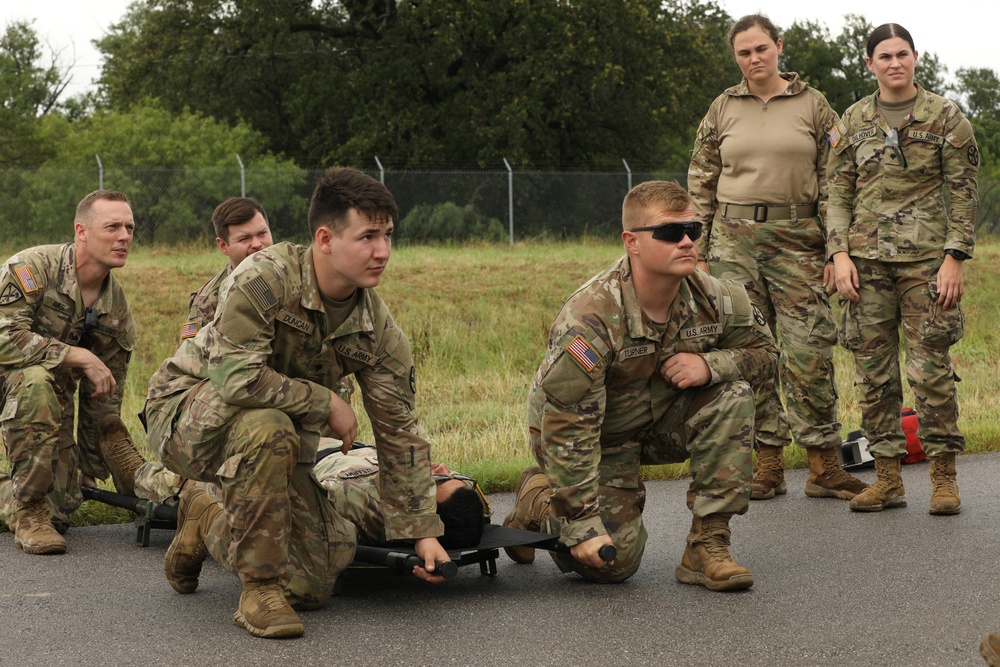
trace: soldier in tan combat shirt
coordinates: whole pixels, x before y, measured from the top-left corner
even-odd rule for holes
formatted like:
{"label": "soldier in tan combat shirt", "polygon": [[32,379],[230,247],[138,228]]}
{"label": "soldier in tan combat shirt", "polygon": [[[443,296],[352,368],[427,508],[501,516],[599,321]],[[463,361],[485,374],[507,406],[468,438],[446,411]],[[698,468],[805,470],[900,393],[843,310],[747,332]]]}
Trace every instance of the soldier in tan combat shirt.
{"label": "soldier in tan combat shirt", "polygon": [[[67,543],[61,534],[68,529],[72,514],[82,501],[79,484],[92,485],[109,474],[99,454],[98,442],[106,428],[123,429],[119,416],[129,361],[136,342],[136,326],[124,293],[112,270],[125,265],[135,226],[128,197],[118,191],[99,190],[86,195],[77,205],[73,243],[33,247],[13,255],[0,270],[0,424],[11,474],[0,474],[0,516],[15,532],[14,544],[28,554],[65,553]],[[78,387],[79,416],[74,439],[74,403]]]}
{"label": "soldier in tan combat shirt", "polygon": [[390,193],[377,181],[351,168],[328,169],[316,186],[309,209],[310,247],[281,243],[251,255],[226,281],[215,319],[162,364],[150,383],[145,413],[151,446],[166,466],[184,478],[214,483],[220,488],[225,512],[196,484],[184,487],[178,509],[178,530],[165,558],[167,581],[181,594],[195,591],[201,566],[208,554],[240,576],[243,588],[234,622],[256,636],[281,637],[303,635],[303,623],[289,604],[313,609],[330,596],[337,574],[352,561],[355,542],[355,527],[334,512],[311,472],[321,434],[339,437],[348,446],[355,437],[358,423],[351,407],[332,390],[340,379],[353,373],[361,389],[379,453],[381,496],[387,539],[411,539],[425,566],[414,571],[417,576],[433,582],[444,580],[434,572],[434,562],[450,560],[436,538],[442,533],[430,467],[430,447],[415,416],[415,378],[409,343],[375,290],[390,257],[393,222],[399,213]]}

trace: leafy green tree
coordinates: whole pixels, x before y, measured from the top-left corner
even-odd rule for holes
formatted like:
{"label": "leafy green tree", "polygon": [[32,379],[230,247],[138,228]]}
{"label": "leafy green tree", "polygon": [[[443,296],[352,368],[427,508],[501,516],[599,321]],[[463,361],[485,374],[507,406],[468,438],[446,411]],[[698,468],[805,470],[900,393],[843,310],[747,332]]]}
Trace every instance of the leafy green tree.
{"label": "leafy green tree", "polygon": [[370,166],[374,154],[393,166],[496,164],[505,156],[518,166],[562,168],[620,165],[622,159],[661,166],[689,150],[690,136],[711,99],[734,74],[724,35],[730,19],[713,3],[693,3],[680,0],[421,0],[359,0],[304,3],[297,0],[140,0],[98,46],[107,56],[101,79],[102,96],[112,108],[124,108],[149,95],[173,112],[188,107],[230,123],[243,119],[268,138],[268,146],[308,166],[335,161]]}
{"label": "leafy green tree", "polygon": [[48,65],[43,64],[44,54],[41,43],[30,22],[15,21],[8,24],[0,39],[0,168],[16,166],[35,166],[44,160],[52,148],[43,144],[37,132],[37,119],[54,110],[69,81],[68,75],[56,64],[57,54],[50,53],[51,61]]}
{"label": "leafy green tree", "polygon": [[[56,114],[43,119],[40,132],[46,141],[58,147],[54,155],[36,172],[25,175],[25,187],[3,212],[14,220],[34,221],[29,230],[33,238],[60,239],[68,233],[67,216],[84,193],[98,188],[98,158],[104,167],[104,186],[125,192],[132,200],[137,222],[137,239],[144,242],[192,240],[210,235],[208,216],[219,201],[240,193],[240,176],[237,155],[252,169],[277,170],[261,191],[247,191],[261,200],[272,216],[282,214],[286,205],[297,200],[295,194],[304,176],[290,162],[266,153],[264,137],[242,122],[232,127],[187,111],[175,114],[150,101],[126,111],[105,111],[76,123]],[[303,210],[297,219],[305,219]]]}
{"label": "leafy green tree", "polygon": [[[836,112],[842,113],[850,106],[877,89],[877,81],[867,68],[865,60],[867,40],[875,26],[859,15],[846,14],[844,27],[836,39],[832,39],[828,29],[815,21],[794,22],[784,33],[784,52],[781,59],[781,68],[798,72],[806,82],[823,92]],[[948,89],[944,79],[946,71],[935,54],[919,52],[916,80],[927,90],[944,95]]]}

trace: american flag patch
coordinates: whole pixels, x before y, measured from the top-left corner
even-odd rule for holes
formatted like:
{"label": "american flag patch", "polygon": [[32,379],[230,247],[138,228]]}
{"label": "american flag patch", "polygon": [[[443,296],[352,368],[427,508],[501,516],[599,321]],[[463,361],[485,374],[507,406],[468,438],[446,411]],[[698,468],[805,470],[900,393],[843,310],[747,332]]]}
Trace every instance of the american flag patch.
{"label": "american flag patch", "polygon": [[246,289],[248,293],[262,310],[266,310],[274,306],[277,302],[277,300],[265,279],[259,275],[246,282]]}
{"label": "american flag patch", "polygon": [[588,342],[578,335],[566,348],[566,349],[581,365],[588,373],[590,371],[599,363],[600,359]]}
{"label": "american flag patch", "polygon": [[25,293],[30,293],[38,290],[37,284],[28,266],[20,266],[14,270]]}
{"label": "american flag patch", "polygon": [[191,338],[195,336],[199,330],[199,323],[195,321],[190,321],[183,324],[181,328],[181,339]]}

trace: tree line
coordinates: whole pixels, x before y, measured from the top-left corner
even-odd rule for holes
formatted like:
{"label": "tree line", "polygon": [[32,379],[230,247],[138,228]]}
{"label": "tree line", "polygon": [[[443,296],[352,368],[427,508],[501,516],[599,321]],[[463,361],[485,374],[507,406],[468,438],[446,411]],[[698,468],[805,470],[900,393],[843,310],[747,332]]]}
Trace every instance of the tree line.
{"label": "tree line", "polygon": [[[45,49],[31,23],[8,23],[0,40],[0,167],[93,166],[96,152],[109,161],[136,166],[219,166],[232,163],[234,153],[253,166],[314,168],[335,163],[372,169],[374,156],[390,168],[498,168],[505,157],[515,169],[588,170],[621,169],[623,159],[638,170],[685,171],[695,131],[711,100],[741,79],[726,36],[733,19],[713,1],[667,0],[254,0],[137,0],[96,45],[106,59],[93,93],[62,99],[70,71]],[[877,87],[864,65],[864,45],[872,26],[862,17],[849,14],[838,36],[813,20],[784,25],[781,69],[796,72],[825,94],[838,113]],[[1000,142],[1000,80],[992,69],[958,69],[951,85],[927,34],[916,76],[923,86],[958,100],[974,123],[984,158],[982,176],[996,178]]]}

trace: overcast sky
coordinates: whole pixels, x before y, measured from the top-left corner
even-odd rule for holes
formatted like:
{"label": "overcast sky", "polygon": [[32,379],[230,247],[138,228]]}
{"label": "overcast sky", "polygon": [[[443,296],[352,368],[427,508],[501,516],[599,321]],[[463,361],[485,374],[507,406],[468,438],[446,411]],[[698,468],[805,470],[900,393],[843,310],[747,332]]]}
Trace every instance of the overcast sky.
{"label": "overcast sky", "polygon": [[[912,33],[918,52],[926,51],[935,53],[952,74],[961,67],[986,67],[1000,73],[1000,52],[994,43],[998,38],[995,16],[1000,13],[1000,3],[977,0],[914,0],[891,2],[879,2],[872,0],[834,0],[827,2],[805,2],[801,0],[719,0],[719,4],[734,18],[759,11],[766,14],[781,28],[787,28],[793,21],[811,19],[827,27],[835,38],[842,28],[844,15],[850,13],[863,15],[874,26],[887,22],[898,22]],[[131,0],[0,0],[0,27],[16,19],[35,19],[34,26],[39,35],[60,53],[60,65],[72,65],[72,82],[68,92],[73,95],[87,89],[100,72],[101,58],[90,42],[102,37],[108,28],[123,16]],[[794,49],[795,44],[786,44],[786,49]]]}

